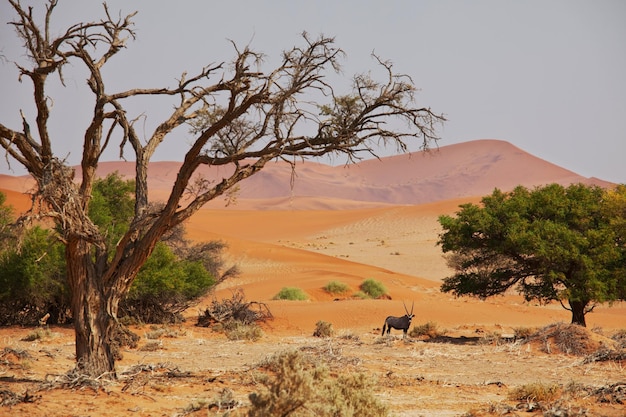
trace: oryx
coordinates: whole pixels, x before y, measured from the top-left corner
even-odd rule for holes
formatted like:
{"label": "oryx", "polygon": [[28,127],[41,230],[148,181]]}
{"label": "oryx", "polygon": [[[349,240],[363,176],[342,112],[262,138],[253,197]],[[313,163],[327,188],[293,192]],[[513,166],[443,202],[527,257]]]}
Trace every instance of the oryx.
{"label": "oryx", "polygon": [[411,312],[409,313],[403,300],[403,304],[405,309],[406,315],[401,317],[389,316],[385,319],[385,322],[383,326],[381,335],[384,335],[386,330],[387,334],[390,334],[391,327],[398,330],[403,330],[403,337],[406,337],[409,328],[411,323],[412,318],[414,317],[413,313],[414,301],[412,305]]}

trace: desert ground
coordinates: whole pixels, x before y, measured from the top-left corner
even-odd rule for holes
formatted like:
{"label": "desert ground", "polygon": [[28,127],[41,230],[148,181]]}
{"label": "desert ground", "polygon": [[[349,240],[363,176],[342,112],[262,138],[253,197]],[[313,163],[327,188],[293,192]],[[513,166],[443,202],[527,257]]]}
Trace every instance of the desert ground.
{"label": "desert ground", "polygon": [[[396,416],[474,416],[485,415],[626,416],[626,360],[597,360],[598,353],[619,349],[610,337],[626,329],[626,304],[601,305],[587,316],[588,329],[576,336],[585,349],[575,355],[550,335],[527,340],[514,337],[524,330],[538,333],[549,325],[569,323],[570,315],[559,304],[537,305],[513,293],[490,299],[457,298],[439,291],[440,281],[450,273],[436,243],[439,235],[438,215],[454,213],[460,203],[479,201],[477,196],[455,198],[420,204],[395,204],[387,202],[341,200],[331,196],[321,198],[299,195],[277,198],[243,198],[227,208],[222,200],[210,203],[185,224],[189,238],[198,241],[220,240],[227,243],[226,260],[240,268],[241,275],[225,282],[185,314],[186,321],[175,326],[131,326],[141,338],[136,348],[124,348],[117,364],[118,381],[97,387],[71,385],[66,376],[74,363],[73,329],[57,326],[38,329],[13,327],[0,329],[0,416],[138,416],[227,415],[229,406],[235,405],[232,415],[245,412],[249,394],[262,390],[258,377],[263,361],[280,351],[297,350],[327,366],[333,375],[354,372],[365,373],[376,381],[374,394]],[[199,314],[215,299],[227,298],[240,289],[248,299],[266,303],[275,318],[263,324],[263,335],[257,340],[230,340],[222,333],[195,325]],[[415,307],[413,325],[432,324],[437,330],[436,335],[403,339],[401,332],[393,330],[390,336],[380,336],[386,315],[404,315],[404,305]],[[328,294],[321,288],[331,281],[343,281],[356,293],[361,282],[369,277],[385,284],[389,299],[367,300]],[[560,393],[553,401],[513,398],[512,391],[533,384],[559,387]],[[4,180],[0,186],[17,209],[26,209],[29,200],[15,189],[24,186]],[[282,287],[299,287],[308,294],[308,301],[272,300]],[[312,336],[318,321],[331,322],[335,335],[322,338]]]}

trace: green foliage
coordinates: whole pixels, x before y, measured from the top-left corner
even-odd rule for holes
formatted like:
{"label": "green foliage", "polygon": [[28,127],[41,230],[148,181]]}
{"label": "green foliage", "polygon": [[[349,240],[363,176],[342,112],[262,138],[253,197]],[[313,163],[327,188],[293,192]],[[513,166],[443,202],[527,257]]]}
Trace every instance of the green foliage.
{"label": "green foliage", "polygon": [[290,416],[294,417],[316,415],[322,416],[369,417],[379,417],[388,415],[388,408],[379,402],[373,394],[375,382],[364,374],[343,374],[335,378],[331,377],[326,367],[320,366],[308,361],[303,354],[297,351],[288,351],[276,355],[268,361],[267,366],[274,376],[259,378],[265,389],[262,393],[254,393],[249,396],[252,405],[248,413],[249,417]]}
{"label": "green foliage", "polygon": [[567,300],[572,314],[572,322],[583,325],[593,303],[626,299],[626,230],[624,219],[626,212],[626,186],[610,191],[595,186],[573,185],[566,188],[556,183],[531,190],[520,186],[508,194],[497,190],[482,199],[481,205],[464,204],[455,216],[440,216],[439,221],[443,229],[438,243],[448,255],[449,265],[455,269],[456,274],[443,280],[441,290],[459,295],[473,295],[483,298],[499,294],[514,286],[528,299],[546,302],[553,300]]}
{"label": "green foliage", "polygon": [[14,239],[14,237],[9,227],[13,220],[13,207],[6,204],[6,195],[0,191],[0,252],[11,246],[11,244]]}
{"label": "green foliage", "polygon": [[302,289],[294,287],[283,287],[278,294],[274,296],[274,300],[298,300],[303,301],[308,300],[308,296]]}
{"label": "green foliage", "polygon": [[[64,246],[56,237],[54,231],[36,227],[22,231],[22,235],[18,236],[7,227],[12,222],[12,209],[4,205],[6,198],[0,192],[0,324],[36,324],[45,313],[50,313],[49,323],[62,323],[71,319],[69,291],[67,285]],[[140,271],[127,296],[120,304],[120,314],[142,322],[169,322],[176,321],[180,312],[189,307],[194,300],[204,295],[216,282],[216,276],[223,266],[221,254],[225,245],[220,242],[211,242],[192,245],[181,237],[184,232],[182,228],[169,235],[169,244],[159,243]],[[125,181],[115,172],[106,177],[95,181],[89,211],[90,217],[106,235],[109,247],[113,247],[127,229],[134,212],[133,181]],[[222,275],[222,279],[237,273],[236,268],[231,268]]]}
{"label": "green foliage", "polygon": [[141,269],[137,277],[133,283],[126,298],[120,305],[120,310],[124,313],[149,323],[177,320],[177,315],[187,308],[192,301],[206,294],[215,283],[214,279],[200,262],[192,262],[178,259],[166,244],[159,242],[151,255]]}
{"label": "green foliage", "polygon": [[134,214],[134,190],[135,184],[133,180],[123,180],[117,171],[108,175],[104,178],[97,179],[94,183],[88,214],[90,218],[99,228],[101,232],[107,236],[107,244],[112,247],[123,235],[127,229]]}
{"label": "green foliage", "polygon": [[330,281],[330,282],[326,284],[323,288],[325,291],[331,294],[343,294],[349,291],[349,289],[350,289],[348,285],[342,282],[338,281]]}
{"label": "green foliage", "polygon": [[387,290],[384,285],[380,282],[373,279],[367,279],[362,282],[359,288],[364,293],[371,298],[379,298],[386,294]]}
{"label": "green foliage", "polygon": [[353,294],[352,293],[352,297],[364,300],[366,299],[370,299],[371,297],[367,294],[362,291],[358,291]]}
{"label": "green foliage", "polygon": [[[0,324],[35,324],[45,313],[50,313],[49,323],[63,322],[67,320],[69,305],[69,292],[65,283],[65,271],[64,248],[56,239],[51,231],[37,227],[23,231],[21,236],[12,236],[13,245],[7,245],[4,251],[0,252]],[[15,244],[18,239],[20,244]]]}

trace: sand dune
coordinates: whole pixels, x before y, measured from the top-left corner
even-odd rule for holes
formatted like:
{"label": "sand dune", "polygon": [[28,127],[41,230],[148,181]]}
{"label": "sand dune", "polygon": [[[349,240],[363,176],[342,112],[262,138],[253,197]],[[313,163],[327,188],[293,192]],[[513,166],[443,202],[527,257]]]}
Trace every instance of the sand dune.
{"label": "sand dune", "polygon": [[[367,160],[351,165],[332,166],[310,161],[297,163],[295,172],[283,161],[269,163],[264,170],[240,183],[240,189],[236,196],[238,204],[230,208],[251,208],[267,210],[282,209],[345,209],[376,205],[397,205],[416,204],[489,194],[495,187],[508,191],[519,184],[532,187],[554,182],[562,184],[579,183],[610,184],[597,179],[584,177],[531,155],[505,141],[493,140],[478,140],[438,148],[431,151]],[[180,162],[153,162],[149,169],[149,183],[151,198],[157,200],[165,199],[176,177]],[[115,171],[128,178],[134,176],[134,162],[103,162],[98,169],[98,174],[102,176]],[[21,191],[31,186],[32,182],[26,177],[0,176],[0,188]],[[220,181],[232,172],[232,167],[201,167],[198,175],[211,182]],[[224,199],[218,199],[209,206],[216,208],[225,206]],[[80,175],[80,167],[76,167],[76,176]]]}
{"label": "sand dune", "polygon": [[[456,299],[438,290],[441,279],[450,273],[436,243],[440,230],[436,218],[441,214],[453,213],[461,203],[478,200],[478,196],[490,193],[496,187],[507,190],[519,184],[530,187],[555,182],[563,184],[578,182],[609,185],[599,180],[585,178],[527,153],[504,141],[482,140],[443,147],[435,151],[364,161],[348,167],[335,167],[313,162],[298,163],[294,187],[290,187],[292,170],[286,163],[272,163],[261,173],[243,182],[235,204],[226,207],[223,199],[214,200],[191,218],[186,225],[189,238],[199,241],[220,240],[228,242],[227,261],[240,265],[242,275],[221,285],[215,296],[225,297],[235,288],[242,288],[249,299],[267,302],[276,317],[269,330],[278,333],[309,334],[318,320],[332,321],[337,328],[370,330],[381,325],[386,314],[403,314],[402,301],[415,302],[416,322],[434,321],[446,326],[480,325],[529,326],[569,320],[569,313],[556,305],[538,306],[513,295],[488,300]],[[384,283],[392,299],[367,301],[350,299],[349,294],[340,302],[321,288],[331,280],[345,281],[355,293],[362,280],[372,278]],[[157,200],[166,198],[180,163],[159,162],[151,164],[149,177],[151,198]],[[21,193],[32,187],[33,181],[26,177],[0,176],[0,187],[19,213],[28,207],[29,198]],[[589,315],[588,324],[610,328],[623,328],[626,306],[622,303],[611,308],[601,307]],[[305,302],[272,301],[272,297],[284,286],[297,286],[307,292],[310,300]],[[100,176],[115,171],[126,176],[133,176],[133,163],[113,162],[99,165]],[[203,168],[202,175],[209,180],[218,181],[230,172],[226,167]]]}

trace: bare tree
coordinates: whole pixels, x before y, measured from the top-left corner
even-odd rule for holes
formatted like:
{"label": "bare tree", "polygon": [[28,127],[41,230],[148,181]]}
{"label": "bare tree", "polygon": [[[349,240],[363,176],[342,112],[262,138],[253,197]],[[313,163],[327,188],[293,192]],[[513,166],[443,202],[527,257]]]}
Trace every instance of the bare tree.
{"label": "bare tree", "polygon": [[[36,181],[39,214],[53,218],[65,246],[75,323],[77,368],[92,376],[115,375],[114,359],[110,347],[120,300],[128,291],[139,270],[163,235],[192,215],[207,202],[230,191],[241,181],[262,170],[267,162],[278,159],[291,161],[330,154],[346,155],[349,161],[360,159],[363,152],[376,156],[376,146],[391,144],[406,152],[409,141],[418,140],[423,149],[436,139],[435,127],[446,119],[428,109],[414,106],[415,87],[408,76],[395,74],[390,63],[377,59],[387,76],[381,83],[364,74],[353,77],[353,92],[347,96],[336,96],[325,74],[339,69],[339,60],[343,54],[329,37],[312,38],[304,32],[302,45],[283,52],[280,66],[268,72],[260,71],[264,55],[250,49],[234,47],[234,60],[207,66],[194,75],[183,74],[174,88],[135,89],[113,92],[106,90],[102,69],[135,35],[132,24],[134,13],[114,19],[105,3],[103,19],[97,22],[73,24],[57,37],[50,37],[50,23],[57,1],[48,0],[44,21],[36,22],[32,8],[24,8],[18,0],[8,0],[16,13],[16,19],[12,22],[29,58],[29,65],[17,64],[21,78],[31,79],[36,112],[34,128],[22,113],[22,127],[15,130],[0,123],[0,143],[9,157],[24,166]],[[114,247],[107,247],[105,238],[87,215],[97,167],[104,150],[110,146],[119,146],[121,157],[125,149],[132,148],[136,165],[135,214],[128,231]],[[55,155],[48,124],[51,108],[46,88],[48,77],[54,73],[62,79],[65,65],[82,66],[88,71],[87,85],[93,97],[93,115],[84,133],[80,177],[75,180],[73,169]],[[181,126],[189,128],[193,136],[167,201],[156,210],[148,201],[148,175],[149,163],[155,151],[173,131]],[[177,104],[148,138],[140,140],[136,127],[125,106],[130,98],[142,97],[174,97]],[[228,166],[230,174],[220,182],[210,184],[191,180],[201,165]],[[402,129],[389,128],[387,122],[393,118],[399,119]],[[328,102],[323,105],[301,97],[317,97]]]}

